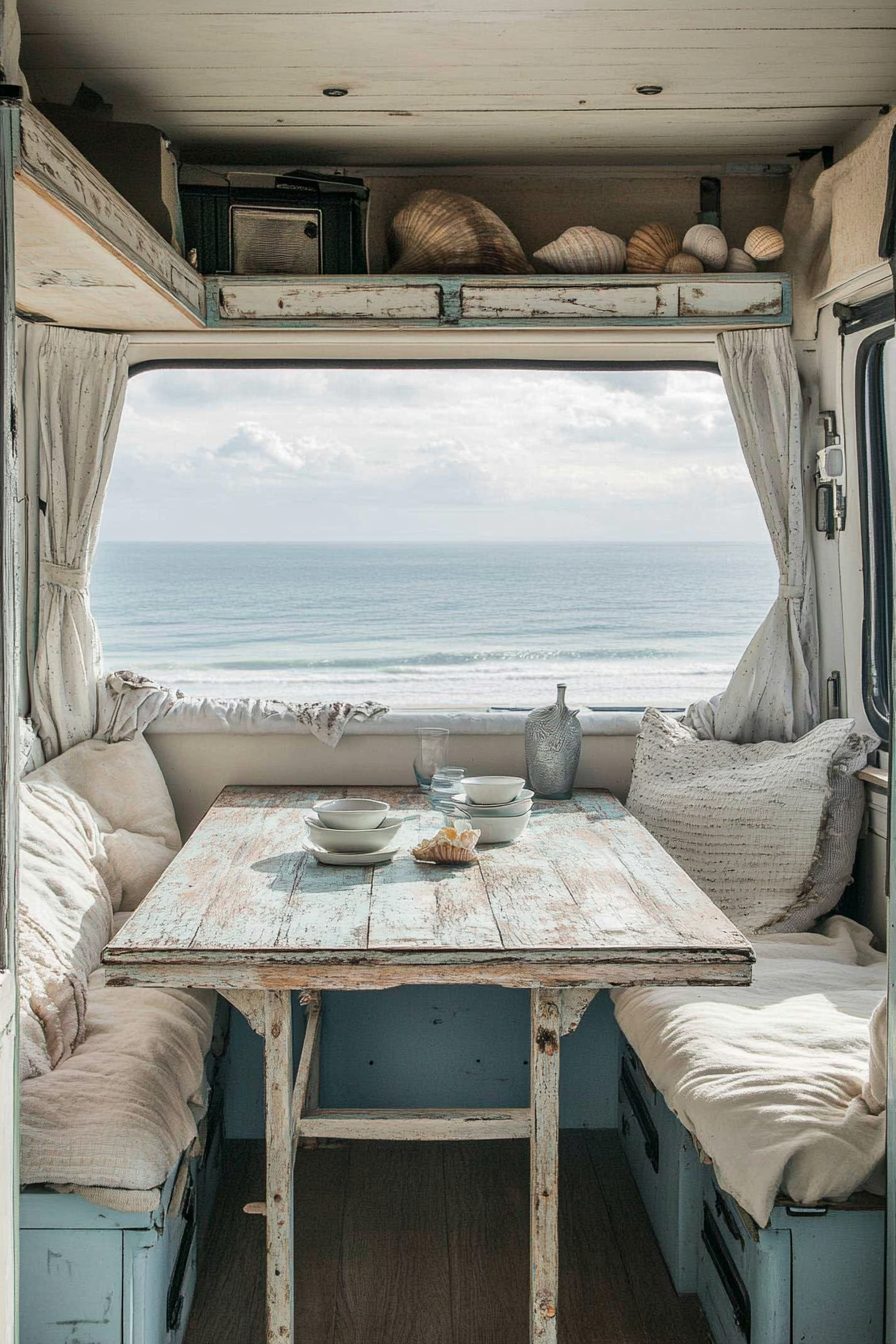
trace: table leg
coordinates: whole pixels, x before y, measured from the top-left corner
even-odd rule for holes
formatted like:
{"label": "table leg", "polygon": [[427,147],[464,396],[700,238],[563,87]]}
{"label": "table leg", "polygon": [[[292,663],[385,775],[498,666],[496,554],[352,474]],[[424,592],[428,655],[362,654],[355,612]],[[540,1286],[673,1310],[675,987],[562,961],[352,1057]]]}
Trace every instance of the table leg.
{"label": "table leg", "polygon": [[530,1231],[531,1279],[530,1302],[530,1344],[556,1344],[557,1337],[559,1080],[561,1021],[559,990],[533,990],[531,994],[532,1014],[531,1085],[531,1190]]}
{"label": "table leg", "polygon": [[293,1053],[290,991],[265,991],[264,1005],[266,1161],[267,1340],[267,1344],[293,1344],[294,1334],[293,1243],[293,1121],[292,1117]]}

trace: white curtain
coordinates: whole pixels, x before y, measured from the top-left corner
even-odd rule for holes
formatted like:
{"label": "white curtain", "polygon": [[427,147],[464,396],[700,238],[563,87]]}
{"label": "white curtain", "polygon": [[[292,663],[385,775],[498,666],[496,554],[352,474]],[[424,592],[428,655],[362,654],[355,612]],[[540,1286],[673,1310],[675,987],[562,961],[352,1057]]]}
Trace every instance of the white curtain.
{"label": "white curtain", "polygon": [[741,659],[726,690],[717,698],[690,706],[684,719],[701,737],[743,742],[795,740],[818,722],[818,643],[815,592],[805,519],[801,435],[801,391],[790,335],[784,328],[762,328],[721,333],[718,338],[719,363],[746,461],[759,497],[779,569],[779,590],[777,599]]}
{"label": "white curtain", "polygon": [[95,734],[98,680],[101,672],[101,646],[89,605],[88,588],[101,514],[127,383],[127,337],[30,324],[20,330],[21,431],[26,454],[39,463],[39,586],[36,651],[31,676],[32,716],[48,759]]}

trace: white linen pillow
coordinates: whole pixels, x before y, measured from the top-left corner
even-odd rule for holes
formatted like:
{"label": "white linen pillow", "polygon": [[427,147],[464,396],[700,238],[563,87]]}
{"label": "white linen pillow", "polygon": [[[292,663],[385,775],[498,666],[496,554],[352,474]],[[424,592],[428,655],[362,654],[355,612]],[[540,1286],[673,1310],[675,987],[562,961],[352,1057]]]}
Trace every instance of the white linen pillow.
{"label": "white linen pillow", "polygon": [[87,977],[97,968],[112,927],[112,903],[99,869],[104,861],[99,832],[89,806],[67,788],[30,780],[20,785],[20,874],[17,922],[22,1040],[20,1075],[25,1078],[52,1070],[85,1038]]}
{"label": "white linen pillow", "polygon": [[806,930],[836,905],[850,877],[863,808],[864,790],[853,774],[864,765],[876,741],[856,732],[853,720],[828,720],[794,743],[741,744],[701,739],[673,717],[648,708],[638,738],[628,808],[745,934]]}
{"label": "white linen pillow", "polygon": [[164,778],[153,753],[142,734],[138,734],[132,740],[109,744],[96,738],[82,742],[31,773],[27,782],[40,781],[64,785],[86,800],[100,819],[106,819],[109,831],[125,830],[155,837],[171,850],[180,850],[181,839],[172,803]]}
{"label": "white linen pillow", "polygon": [[177,852],[155,837],[120,829],[102,836],[103,843],[110,865],[120,881],[122,894],[120,905],[122,911],[133,912],[165,870]]}

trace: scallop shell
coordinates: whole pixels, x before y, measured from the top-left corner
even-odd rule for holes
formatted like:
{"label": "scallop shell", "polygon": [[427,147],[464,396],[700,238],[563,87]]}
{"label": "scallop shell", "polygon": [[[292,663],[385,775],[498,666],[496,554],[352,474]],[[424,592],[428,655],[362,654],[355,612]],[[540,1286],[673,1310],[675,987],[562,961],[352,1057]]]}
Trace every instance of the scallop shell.
{"label": "scallop shell", "polygon": [[416,192],[392,219],[389,235],[389,254],[396,259],[390,270],[408,274],[525,274],[533,271],[517,239],[506,225],[487,207],[470,197],[435,189]]}
{"label": "scallop shell", "polygon": [[755,261],[742,248],[730,247],[725,267],[725,273],[755,272],[757,268]]}
{"label": "scallop shell", "polygon": [[450,826],[442,829],[435,836],[422,842],[411,851],[413,857],[418,861],[442,864],[470,864],[479,862],[479,856],[475,851],[475,846],[482,832],[473,829],[460,832]]}
{"label": "scallop shell", "polygon": [[685,235],[682,244],[682,250],[699,259],[708,271],[720,271],[724,268],[728,253],[728,243],[720,229],[710,224],[700,223],[691,227]]}
{"label": "scallop shell", "polygon": [[785,245],[783,236],[778,230],[770,226],[758,226],[752,230],[745,240],[744,251],[751,257],[757,261],[773,261],[782,255]]}
{"label": "scallop shell", "polygon": [[626,251],[626,268],[630,273],[651,274],[665,273],[668,261],[681,250],[679,239],[670,227],[662,223],[653,222],[641,227],[635,231],[628,243]]}
{"label": "scallop shell", "polygon": [[622,239],[592,226],[575,226],[566,230],[554,241],[534,252],[533,257],[561,273],[581,274],[622,273],[626,258],[626,245]]}
{"label": "scallop shell", "polygon": [[672,274],[701,274],[704,269],[703,263],[695,256],[683,251],[674,255],[666,264],[666,272]]}

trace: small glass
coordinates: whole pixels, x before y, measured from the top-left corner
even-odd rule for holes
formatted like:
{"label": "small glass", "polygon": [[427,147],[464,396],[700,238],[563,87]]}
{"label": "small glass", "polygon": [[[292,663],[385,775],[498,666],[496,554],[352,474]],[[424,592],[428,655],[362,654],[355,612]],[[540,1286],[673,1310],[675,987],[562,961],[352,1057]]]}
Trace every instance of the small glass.
{"label": "small glass", "polygon": [[464,767],[452,766],[443,766],[432,776],[430,796],[432,806],[444,811],[446,804],[453,806],[452,798],[461,791],[461,782],[467,772]]}
{"label": "small glass", "polygon": [[416,782],[421,791],[429,792],[433,776],[446,763],[449,734],[449,729],[427,728],[416,729],[417,747],[413,765]]}

